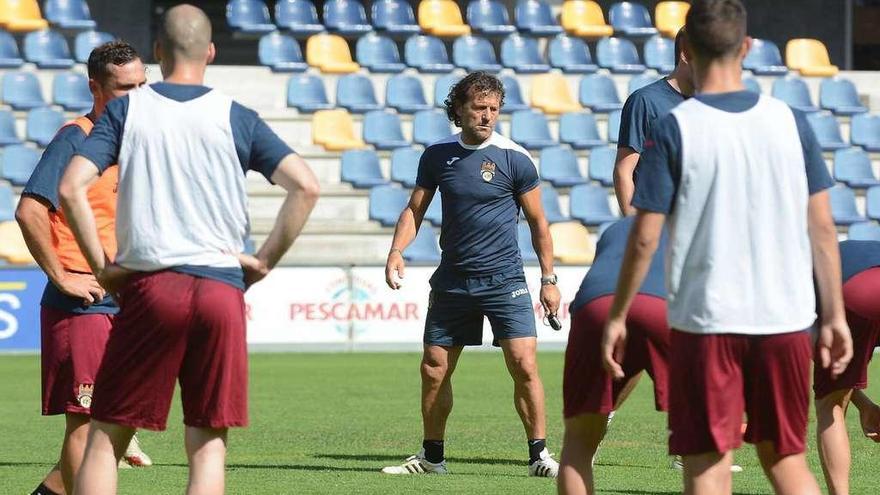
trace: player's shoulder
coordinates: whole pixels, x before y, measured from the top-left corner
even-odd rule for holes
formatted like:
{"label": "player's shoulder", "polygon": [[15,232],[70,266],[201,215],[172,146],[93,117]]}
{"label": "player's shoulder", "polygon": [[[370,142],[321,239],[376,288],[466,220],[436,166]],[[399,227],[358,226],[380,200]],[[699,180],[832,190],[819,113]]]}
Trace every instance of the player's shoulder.
{"label": "player's shoulder", "polygon": [[54,137],[50,142],[49,146],[60,144],[68,144],[75,147],[81,144],[86,139],[87,135],[86,131],[79,126],[72,122],[68,122],[59,129]]}
{"label": "player's shoulder", "polygon": [[626,106],[631,106],[639,104],[650,104],[660,94],[665,94],[666,92],[664,85],[668,85],[665,79],[661,78],[634,91],[628,96],[625,102]]}
{"label": "player's shoulder", "polygon": [[521,155],[528,159],[529,161],[533,161],[528,151],[523,147],[511,139],[499,133],[495,132],[490,139],[490,145],[500,149],[514,154],[514,156]]}
{"label": "player's shoulder", "polygon": [[457,133],[446,137],[428,145],[423,152],[423,156],[428,157],[445,154],[451,151],[457,150],[461,148],[459,141],[459,134]]}

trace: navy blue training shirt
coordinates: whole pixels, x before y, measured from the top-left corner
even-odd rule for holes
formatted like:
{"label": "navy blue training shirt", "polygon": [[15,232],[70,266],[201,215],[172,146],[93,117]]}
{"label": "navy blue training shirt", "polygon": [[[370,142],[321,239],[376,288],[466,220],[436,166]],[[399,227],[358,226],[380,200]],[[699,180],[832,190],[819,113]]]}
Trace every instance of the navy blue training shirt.
{"label": "navy blue training shirt", "polygon": [[628,147],[639,153],[644,152],[644,143],[653,124],[660,118],[668,114],[675,107],[686,99],[684,95],[673,88],[667,80],[663,78],[639,89],[632,93],[627,99],[622,110],[618,142],[618,148]]}
{"label": "navy blue training shirt", "polygon": [[518,196],[539,186],[540,182],[536,167],[527,151],[509,139],[496,132],[487,141],[478,146],[469,146],[462,143],[457,134],[428,147],[421,156],[416,182],[418,186],[433,191],[439,189],[442,202],[442,222],[440,242],[442,255],[439,271],[458,273],[468,276],[486,275],[500,273],[514,267],[521,268],[522,262],[517,242],[517,224],[520,206]]}
{"label": "navy blue training shirt", "polygon": [[847,282],[851,278],[858,274],[871,268],[880,267],[880,241],[866,241],[848,240],[840,243],[840,251],[843,282]]}

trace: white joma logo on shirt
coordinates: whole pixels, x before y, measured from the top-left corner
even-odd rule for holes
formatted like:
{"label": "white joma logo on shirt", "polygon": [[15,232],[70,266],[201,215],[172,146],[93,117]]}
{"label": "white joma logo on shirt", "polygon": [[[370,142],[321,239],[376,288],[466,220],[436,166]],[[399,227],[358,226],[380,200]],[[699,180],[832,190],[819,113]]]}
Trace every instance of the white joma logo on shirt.
{"label": "white joma logo on shirt", "polygon": [[451,165],[456,161],[460,159],[459,157],[453,157],[446,162],[447,165]]}

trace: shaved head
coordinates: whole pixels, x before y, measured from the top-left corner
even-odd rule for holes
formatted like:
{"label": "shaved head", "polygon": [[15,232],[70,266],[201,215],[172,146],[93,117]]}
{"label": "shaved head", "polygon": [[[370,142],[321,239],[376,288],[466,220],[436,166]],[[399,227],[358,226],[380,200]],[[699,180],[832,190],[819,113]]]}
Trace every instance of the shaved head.
{"label": "shaved head", "polygon": [[159,26],[158,39],[164,56],[180,62],[206,62],[211,44],[212,29],[209,17],[200,9],[190,4],[182,4],[169,9],[162,18]]}

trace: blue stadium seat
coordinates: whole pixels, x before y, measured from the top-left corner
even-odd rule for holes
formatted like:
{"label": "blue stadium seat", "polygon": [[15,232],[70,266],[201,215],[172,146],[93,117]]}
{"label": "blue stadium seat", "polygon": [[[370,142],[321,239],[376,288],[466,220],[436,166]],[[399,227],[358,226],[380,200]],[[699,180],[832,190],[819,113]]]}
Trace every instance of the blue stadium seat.
{"label": "blue stadium seat", "polygon": [[584,40],[575,37],[571,37],[563,33],[556,36],[550,40],[548,52],[550,63],[553,67],[561,69],[563,73],[578,74],[587,74],[594,73],[598,70],[598,66],[594,64],[588,47]]}
{"label": "blue stadium seat", "polygon": [[321,78],[310,74],[292,75],[288,82],[287,101],[287,105],[296,109],[301,112],[311,113],[320,110],[333,108],[333,104],[329,102],[324,85]]}
{"label": "blue stadium seat", "polygon": [[608,138],[609,143],[617,143],[618,141],[620,127],[621,115],[621,110],[615,110],[609,113],[608,118],[607,126]]}
{"label": "blue stadium seat", "polygon": [[0,155],[0,169],[3,178],[9,181],[14,185],[21,186],[25,185],[29,179],[40,158],[40,154],[37,150],[21,145],[12,145],[6,147]]}
{"label": "blue stadium seat", "polygon": [[387,185],[380,185],[372,188],[369,193],[369,219],[380,222],[381,225],[387,227],[396,225],[401,213],[408,202],[409,198],[409,193],[405,190],[395,186]]}
{"label": "blue stadium seat", "polygon": [[455,67],[450,62],[445,44],[438,38],[426,35],[414,35],[406,40],[404,48],[406,63],[411,67],[415,68],[422,73],[447,73],[452,71]]}
{"label": "blue stadium seat", "polygon": [[50,23],[63,29],[74,30],[87,30],[94,29],[96,22],[92,19],[89,8],[85,0],[46,0],[43,7],[44,16]]}
{"label": "blue stadium seat", "polygon": [[528,149],[541,149],[546,147],[553,146],[557,144],[550,133],[549,125],[546,117],[543,113],[533,110],[522,110],[513,113],[511,120],[511,139],[522,146]]}
{"label": "blue stadium seat", "polygon": [[836,76],[832,78],[823,78],[820,83],[819,103],[822,108],[833,112],[838,115],[853,115],[867,112],[868,108],[861,103],[855,86],[850,80]]}
{"label": "blue stadium seat", "polygon": [[567,144],[576,149],[587,149],[605,145],[605,142],[599,134],[597,123],[593,114],[585,112],[571,112],[561,115],[559,122],[559,134],[561,142]]}
{"label": "blue stadium seat", "polygon": [[20,144],[21,140],[18,136],[16,128],[15,119],[14,115],[9,110],[0,110],[0,146],[6,146],[16,144]]}
{"label": "blue stadium seat", "polygon": [[865,221],[866,219],[857,209],[854,192],[846,186],[841,184],[837,184],[829,190],[832,213],[836,225],[849,225],[853,223]]}
{"label": "blue stadium seat", "polygon": [[390,176],[392,181],[398,182],[405,187],[410,188],[415,188],[419,162],[423,151],[421,149],[412,147],[403,147],[395,149],[392,153],[391,158]]}
{"label": "blue stadium seat", "polygon": [[14,220],[14,212],[16,207],[12,188],[6,184],[0,183],[0,222],[5,222]]}
{"label": "blue stadium seat", "polygon": [[576,219],[589,226],[596,226],[606,222],[616,221],[618,217],[612,213],[609,204],[607,188],[590,184],[585,184],[573,187],[569,194],[570,202],[570,209],[572,218]]}
{"label": "blue stadium seat", "polygon": [[374,88],[370,79],[366,76],[359,74],[348,74],[337,79],[336,94],[336,105],[346,109],[353,113],[364,113],[370,111],[379,110],[384,107],[377,100]]}
{"label": "blue stadium seat", "polygon": [[836,118],[832,115],[828,114],[822,114],[817,112],[815,113],[807,114],[807,119],[823,151],[832,151],[850,147],[850,145],[842,139],[840,128]]}
{"label": "blue stadium seat", "polygon": [[442,203],[441,194],[435,193],[431,202],[425,213],[424,220],[435,226],[442,226]]}
{"label": "blue stadium seat", "polygon": [[433,106],[427,102],[420,78],[408,75],[397,75],[388,79],[386,83],[385,103],[387,107],[390,107],[404,113],[413,113],[422,110],[430,109]]}
{"label": "blue stadium seat", "polygon": [[505,38],[501,44],[501,61],[504,66],[512,69],[518,73],[544,73],[549,71],[550,67],[545,61],[541,55],[536,39],[522,36],[517,33],[514,33]]}
{"label": "blue stadium seat", "polygon": [[87,75],[74,72],[57,73],[53,79],[53,102],[57,105],[62,106],[65,110],[78,112],[88,110],[93,106],[93,97],[89,88]]}
{"label": "blue stadium seat", "polygon": [[60,112],[48,107],[43,107],[30,110],[27,115],[26,124],[26,134],[28,140],[36,143],[41,147],[46,147],[54,137],[58,130],[65,122],[65,116]]}
{"label": "blue stadium seat", "polygon": [[558,23],[549,5],[544,0],[519,0],[516,5],[515,10],[515,20],[517,28],[522,32],[536,36],[552,36],[562,33],[563,29]]}
{"label": "blue stadium seat", "polygon": [[328,0],[324,3],[323,12],[323,18],[325,26],[329,31],[338,33],[344,35],[360,35],[367,32],[372,31],[372,27],[367,20],[365,10],[362,4],[357,0]]}
{"label": "blue stadium seat", "polygon": [[628,82],[627,86],[628,94],[631,94],[637,90],[654,82],[660,78],[657,75],[645,73],[646,74],[636,75],[631,77]]}
{"label": "blue stadium seat", "polygon": [[7,72],[3,77],[3,86],[1,94],[4,103],[10,106],[15,110],[28,110],[34,108],[41,107],[46,105],[39,82],[35,75],[29,72]]}
{"label": "blue stadium seat", "polygon": [[870,156],[863,149],[856,147],[845,149],[841,149],[835,152],[834,157],[834,164],[833,168],[835,181],[844,182],[849,186],[855,188],[865,188],[873,186],[880,185],[880,183],[875,176],[873,170]]}
{"label": "blue stadium seat", "polygon": [[402,255],[405,260],[411,262],[439,262],[441,259],[441,254],[434,228],[427,225],[422,225],[410,245],[405,248]]}
{"label": "blue stadium seat", "polygon": [[579,90],[579,97],[581,105],[591,108],[593,112],[604,113],[623,108],[623,104],[620,100],[614,81],[609,76],[602,74],[594,74],[583,77],[580,83]]}
{"label": "blue stadium seat", "polygon": [[848,239],[851,240],[876,241],[880,241],[880,225],[874,222],[858,222],[850,225],[848,229]]}
{"label": "blue stadium seat", "polygon": [[540,154],[540,175],[542,180],[548,181],[557,187],[569,187],[588,182],[581,173],[578,164],[577,157],[570,147],[557,145],[544,148]]}
{"label": "blue stadium seat", "polygon": [[650,14],[645,6],[641,4],[632,2],[625,1],[613,4],[610,8],[608,14],[609,23],[614,29],[615,33],[619,33],[629,37],[646,37],[656,35],[657,31],[653,24]]}
{"label": "blue stadium seat", "polygon": [[258,56],[261,64],[269,67],[275,72],[303,72],[307,70],[308,64],[304,61],[301,49],[298,42],[290,36],[276,31],[263,36],[260,40],[258,46]]}
{"label": "blue stadium seat", "polygon": [[548,184],[541,184],[541,194],[542,204],[548,223],[556,223],[568,221],[570,218],[562,213],[558,193],[554,187]]}
{"label": "blue stadium seat", "polygon": [[370,72],[379,73],[397,73],[401,72],[406,68],[405,64],[401,62],[400,55],[396,43],[386,36],[374,33],[369,33],[357,39],[356,48],[356,54],[357,62],[368,69]]}
{"label": "blue stadium seat", "polygon": [[306,38],[314,34],[320,33],[324,31],[324,27],[319,21],[316,7],[311,0],[278,0],[275,5],[275,21],[277,26],[290,32],[293,36],[301,38]]}
{"label": "blue stadium seat", "polygon": [[471,0],[468,5],[466,12],[467,22],[473,30],[487,36],[501,36],[516,32],[516,27],[512,25],[505,5],[497,0]]}
{"label": "blue stadium seat", "polygon": [[529,263],[530,262],[537,262],[539,259],[532,243],[530,225],[526,222],[520,222],[518,225],[518,245],[523,262]]}
{"label": "blue stadium seat", "polygon": [[612,37],[607,37],[599,40],[596,50],[597,60],[600,67],[608,69],[613,73],[628,74],[638,74],[645,71],[645,66],[641,64],[636,47],[630,40],[624,38]]}
{"label": "blue stadium seat", "polygon": [[460,67],[468,71],[476,71],[480,70],[490,72],[499,72],[502,67],[498,63],[494,49],[488,40],[475,36],[467,35],[458,37],[453,44],[453,60],[456,66]]}
{"label": "blue stadium seat", "polygon": [[616,160],[617,151],[615,147],[603,146],[591,150],[588,163],[589,178],[600,182],[603,186],[608,187],[613,186],[613,176]]}
{"label": "blue stadium seat", "polygon": [[743,67],[756,75],[778,76],[788,74],[788,67],[783,63],[782,57],[778,47],[773,41],[754,38],[751,49],[743,61]]}
{"label": "blue stadium seat", "polygon": [[434,106],[440,108],[445,108],[445,101],[451,89],[463,76],[452,74],[439,77],[435,80],[434,91]]}
{"label": "blue stadium seat", "polygon": [[115,37],[109,33],[96,31],[85,31],[76,35],[74,42],[74,56],[77,63],[87,63],[90,55],[94,48],[108,42],[115,40]]}
{"label": "blue stadium seat", "polygon": [[880,220],[880,186],[875,186],[870,188],[866,192],[866,212],[868,217],[876,220]]}
{"label": "blue stadium seat", "polygon": [[413,142],[422,145],[427,146],[437,142],[453,134],[446,113],[435,109],[419,111],[414,115],[413,124]]}
{"label": "blue stadium seat", "polygon": [[742,81],[746,89],[753,92],[758,94],[762,93],[761,87],[757,80],[753,77],[743,77]]}
{"label": "blue stadium seat", "polygon": [[23,49],[26,61],[35,63],[40,69],[60,69],[72,67],[75,63],[71,56],[68,44],[63,35],[53,30],[43,30],[28,33],[24,38]]}
{"label": "blue stadium seat", "polygon": [[274,31],[276,27],[271,21],[268,8],[262,0],[228,0],[226,8],[226,17],[227,23],[233,30],[248,34],[261,35]]}
{"label": "blue stadium seat", "polygon": [[795,75],[791,75],[784,78],[776,79],[773,83],[771,93],[773,97],[780,99],[793,108],[809,113],[818,111],[819,109],[813,102],[810,96],[808,88],[804,80]]}
{"label": "blue stadium seat", "polygon": [[407,147],[411,144],[405,138],[402,131],[400,118],[397,114],[382,110],[367,112],[364,117],[363,126],[363,137],[364,141],[378,149],[383,150],[389,150],[401,147]]}
{"label": "blue stadium seat", "polygon": [[388,181],[383,177],[378,156],[374,150],[349,150],[342,153],[341,161],[341,177],[342,181],[349,183],[356,188],[370,188],[379,185],[387,184]]}
{"label": "blue stadium seat", "polygon": [[510,76],[502,76],[501,79],[505,92],[505,101],[501,111],[503,113],[511,113],[521,110],[525,110],[529,108],[522,95],[522,92],[517,79]]}
{"label": "blue stadium seat", "polygon": [[4,30],[0,29],[0,69],[11,68],[19,68],[24,62],[20,55],[18,47],[14,37]]}
{"label": "blue stadium seat", "polygon": [[676,61],[675,56],[674,41],[664,37],[657,35],[648,39],[644,46],[644,51],[645,65],[649,68],[657,70],[660,74],[667,74],[674,70]]}
{"label": "blue stadium seat", "polygon": [[868,151],[875,152],[880,151],[880,116],[867,114],[859,114],[852,117],[851,124],[851,140],[854,145],[860,146]]}
{"label": "blue stadium seat", "polygon": [[375,29],[384,31],[392,35],[403,35],[419,33],[421,29],[417,23],[411,6],[407,0],[377,0],[372,3],[372,19]]}

